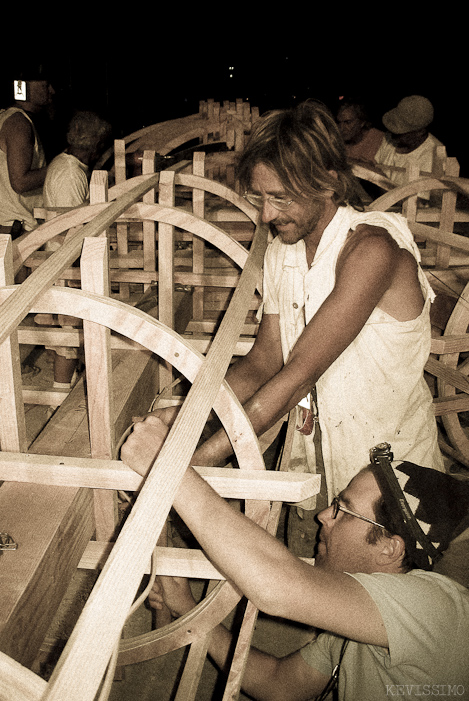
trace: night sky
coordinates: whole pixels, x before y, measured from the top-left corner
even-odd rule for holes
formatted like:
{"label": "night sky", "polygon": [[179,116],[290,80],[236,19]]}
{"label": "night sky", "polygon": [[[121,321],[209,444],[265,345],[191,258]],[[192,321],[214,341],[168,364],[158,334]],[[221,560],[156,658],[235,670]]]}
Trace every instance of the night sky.
{"label": "night sky", "polygon": [[[118,50],[108,42],[106,47],[95,47],[88,53],[58,51],[55,44],[30,55],[51,67],[56,95],[55,123],[52,133],[57,144],[51,142],[51,151],[58,147],[68,115],[76,108],[94,109],[111,121],[115,138],[121,138],[143,127],[162,121],[196,113],[199,101],[210,98],[220,101],[242,98],[259,107],[261,113],[272,108],[289,107],[308,97],[320,98],[334,111],[342,95],[360,95],[366,99],[374,125],[380,128],[382,114],[396,105],[401,98],[411,94],[423,94],[433,102],[436,116],[431,130],[446,146],[449,155],[458,157],[462,175],[469,176],[469,147],[466,142],[466,113],[464,95],[466,80],[459,82],[457,70],[441,73],[439,61],[425,62],[424,66],[406,59],[399,62],[347,52],[335,56],[320,55],[316,50],[294,47],[290,51],[283,47],[274,51],[231,48],[220,43],[207,49],[191,48],[176,34],[173,39],[156,37],[152,43],[132,44],[131,35],[117,42]],[[9,103],[12,80],[23,62],[23,53],[3,57],[0,67],[0,87],[1,107]]]}

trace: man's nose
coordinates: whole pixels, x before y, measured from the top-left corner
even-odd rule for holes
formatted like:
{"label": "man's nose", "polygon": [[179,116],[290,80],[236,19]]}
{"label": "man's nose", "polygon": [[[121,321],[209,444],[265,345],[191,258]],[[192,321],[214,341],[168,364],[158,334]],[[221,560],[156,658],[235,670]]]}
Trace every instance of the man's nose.
{"label": "man's nose", "polygon": [[320,512],[318,513],[317,517],[321,524],[324,525],[327,523],[330,524],[334,520],[332,516],[333,510],[332,505],[331,504],[330,506],[324,509]]}
{"label": "man's nose", "polygon": [[278,210],[266,199],[263,203],[261,211],[261,218],[263,223],[269,223],[275,219],[278,215]]}

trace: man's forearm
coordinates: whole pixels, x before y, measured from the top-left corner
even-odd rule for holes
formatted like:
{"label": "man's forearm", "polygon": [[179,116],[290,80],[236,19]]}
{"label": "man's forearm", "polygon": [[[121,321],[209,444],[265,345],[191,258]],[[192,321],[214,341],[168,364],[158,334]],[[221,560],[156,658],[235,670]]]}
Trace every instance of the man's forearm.
{"label": "man's forearm", "polygon": [[[270,700],[274,698],[276,691],[275,674],[278,664],[277,658],[254,647],[250,647],[241,685],[244,692],[259,700],[266,699]],[[211,632],[208,653],[219,669],[228,675],[230,666],[233,641],[232,635],[223,624],[219,624]]]}

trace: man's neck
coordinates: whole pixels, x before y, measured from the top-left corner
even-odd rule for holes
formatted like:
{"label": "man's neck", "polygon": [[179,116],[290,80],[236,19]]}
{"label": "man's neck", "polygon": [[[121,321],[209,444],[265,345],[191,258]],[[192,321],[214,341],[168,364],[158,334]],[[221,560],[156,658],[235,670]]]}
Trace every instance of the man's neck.
{"label": "man's neck", "polygon": [[25,101],[15,101],[15,107],[17,107],[28,113],[32,114],[36,114],[41,111],[42,108],[27,100]]}
{"label": "man's neck", "polygon": [[334,217],[338,209],[337,205],[331,200],[327,200],[325,208],[320,220],[312,232],[305,237],[304,239],[306,250],[306,255],[308,267],[310,267],[314,259],[315,255],[323,234],[325,230]]}

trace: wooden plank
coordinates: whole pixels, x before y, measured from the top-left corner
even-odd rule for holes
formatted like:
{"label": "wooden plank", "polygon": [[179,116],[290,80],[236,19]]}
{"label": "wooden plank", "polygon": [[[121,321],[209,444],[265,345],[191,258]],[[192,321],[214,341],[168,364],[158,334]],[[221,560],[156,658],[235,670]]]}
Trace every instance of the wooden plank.
{"label": "wooden plank", "polygon": [[[57,410],[53,421],[47,424],[31,446],[30,451],[36,454],[55,455],[64,453],[70,457],[74,456],[90,458],[91,454],[87,407],[83,379],[81,378],[73,388],[66,399]],[[152,381],[155,366],[155,362],[148,351],[130,354],[125,351],[114,351],[113,356],[115,427],[117,436],[131,423],[132,414],[138,409],[138,413],[144,413],[148,408],[154,396],[154,385]]]}
{"label": "wooden plank", "polygon": [[[15,329],[0,345],[0,442],[2,450],[11,450],[23,451],[27,450],[28,445],[22,393],[21,362],[17,330]],[[0,286],[14,285],[14,278],[11,235],[2,235],[0,237]]]}
{"label": "wooden plank", "polygon": [[[105,326],[84,320],[83,325],[85,360],[87,384],[88,419],[91,454],[92,458],[113,458],[115,451],[114,416],[115,415],[112,386],[112,365],[110,339],[111,333]],[[84,239],[81,260],[82,290],[108,296],[110,292],[108,242],[107,238],[100,237]],[[117,523],[117,492],[108,492],[95,489],[94,496],[96,535],[97,540],[112,539]]]}
{"label": "wooden plank", "polygon": [[0,509],[2,526],[18,543],[18,550],[2,552],[0,572],[0,650],[25,666],[32,665],[57,609],[93,531],[92,500],[90,490],[71,488],[52,488],[48,486],[11,483],[4,483],[0,489]]}
{"label": "wooden plank", "polygon": [[[225,576],[217,570],[201,550],[195,549],[166,547],[156,546],[155,551],[156,574],[163,576],[170,576],[225,581]],[[113,544],[106,542],[90,541],[85,548],[78,566],[81,569],[87,569],[94,570],[102,567],[112,550]],[[304,561],[314,565],[314,560],[310,558],[300,558]],[[151,565],[149,561],[144,573],[148,574],[151,572]]]}
{"label": "wooden plank", "polygon": [[[59,486],[79,486],[97,489],[136,491],[142,486],[144,480],[120,460],[96,459],[90,460],[85,458],[56,455],[46,455],[0,452],[0,479],[22,482],[29,482]],[[299,502],[315,494],[320,484],[320,476],[308,473],[279,473],[270,471],[220,468],[201,466],[195,468],[219,494],[225,498],[276,501]]]}

